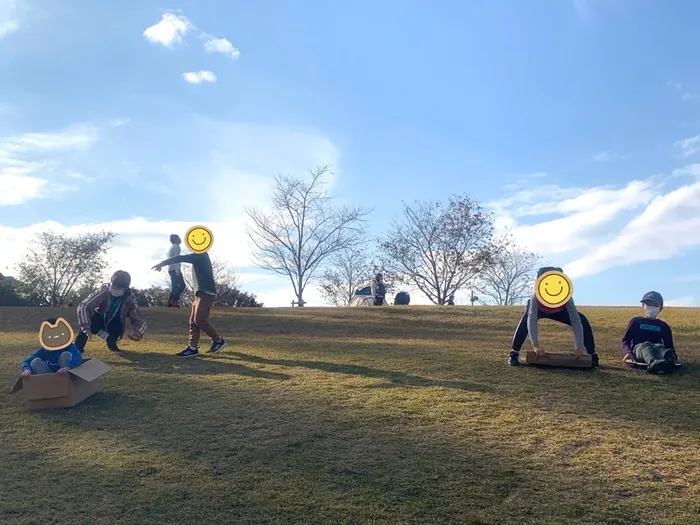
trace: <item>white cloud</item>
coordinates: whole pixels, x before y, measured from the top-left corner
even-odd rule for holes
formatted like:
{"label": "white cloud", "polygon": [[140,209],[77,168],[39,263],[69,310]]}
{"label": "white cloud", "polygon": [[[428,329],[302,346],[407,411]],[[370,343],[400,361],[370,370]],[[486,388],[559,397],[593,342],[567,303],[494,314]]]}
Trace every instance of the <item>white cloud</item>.
{"label": "white cloud", "polygon": [[[508,198],[490,204],[496,215],[496,227],[500,232],[509,228],[520,244],[563,266],[572,277],[593,275],[614,267],[626,266],[641,262],[668,259],[700,246],[700,163],[673,170],[673,175],[661,178],[657,176],[644,180],[634,180],[620,188],[565,188],[549,185],[518,192]],[[663,189],[672,181],[677,183],[679,174],[693,176],[692,180],[671,191]],[[546,220],[541,219],[550,215],[559,216]]]}
{"label": "white cloud", "polygon": [[216,81],[216,75],[210,71],[201,70],[197,72],[188,72],[183,74],[184,79],[188,82],[194,84],[199,84],[203,82],[207,82],[212,83]]}
{"label": "white cloud", "polygon": [[154,43],[160,44],[166,47],[172,48],[174,44],[182,42],[183,38],[192,27],[192,25],[186,17],[176,15],[172,13],[167,13],[162,16],[160,21],[152,26],[148,27],[143,34],[148,40]]}
{"label": "white cloud", "polygon": [[29,175],[14,173],[12,169],[4,169],[0,168],[0,188],[2,188],[2,192],[0,192],[0,206],[18,205],[28,200],[39,197],[43,188],[48,181],[45,179]]}
{"label": "white cloud", "polygon": [[678,156],[685,157],[691,156],[700,151],[700,135],[696,135],[696,136],[676,141],[673,145],[680,151]]}
{"label": "white cloud", "polygon": [[692,100],[700,98],[700,95],[694,92],[689,90],[683,83],[671,80],[670,80],[665,84],[668,86],[680,95],[683,100]]}
{"label": "white cloud", "polygon": [[596,274],[612,267],[627,266],[638,262],[668,259],[686,250],[700,246],[700,182],[695,182],[662,195],[657,195],[640,215],[635,217],[611,239],[566,266],[572,277]]}
{"label": "white cloud", "polygon": [[74,125],[59,132],[32,132],[10,137],[0,138],[0,162],[10,159],[18,155],[31,152],[41,152],[71,149],[86,149],[93,145],[98,138],[97,127],[87,124]]}
{"label": "white cloud", "polygon": [[[278,172],[303,177],[308,169],[317,165],[332,164],[337,177],[343,175],[339,165],[339,152],[331,141],[322,135],[306,132],[297,132],[284,127],[231,123],[196,117],[184,118],[178,126],[162,127],[136,123],[138,134],[167,137],[169,147],[163,150],[149,149],[142,160],[134,153],[127,170],[121,163],[115,169],[115,176],[142,194],[145,190],[162,192],[167,197],[173,217],[187,216],[212,228],[215,238],[212,255],[226,260],[236,269],[253,267],[250,243],[245,233],[244,205],[269,206],[272,179]],[[137,287],[161,282],[163,276],[149,269],[165,257],[168,247],[168,236],[172,233],[183,235],[195,222],[135,218],[145,213],[143,203],[127,201],[123,205],[123,220],[99,224],[51,223],[31,224],[18,228],[0,227],[0,246],[13,246],[13,250],[0,250],[0,273],[15,274],[14,265],[26,251],[28,240],[43,227],[71,233],[106,229],[119,234],[109,256],[114,262],[107,270],[123,268],[131,272]],[[281,306],[289,305],[294,293],[288,279],[249,269],[242,277],[245,289],[265,299],[267,305],[277,297]],[[186,160],[163,170],[149,169],[147,179],[137,168],[140,162],[151,165],[172,163],[172,149],[177,149]],[[309,291],[309,305],[321,305]],[[193,207],[192,198],[196,191],[197,201],[207,205]],[[67,177],[80,181],[82,174],[71,172]],[[86,203],[84,213],[89,216],[91,203]],[[332,189],[335,178],[330,178],[328,186]],[[151,194],[149,198],[156,200],[160,196]]]}
{"label": "white cloud", "polygon": [[[7,137],[0,138],[0,186],[3,190],[0,196],[0,206],[19,205],[29,200],[49,196],[48,189],[49,176],[58,173],[61,163],[53,159],[40,158],[47,153],[59,153],[68,150],[85,150],[92,146],[97,139],[97,130],[93,125],[82,124],[72,126],[60,132],[33,132]],[[59,182],[52,181],[50,194],[54,196],[71,188]],[[62,174],[71,178],[78,178],[70,171]]]}
{"label": "white cloud", "polygon": [[598,153],[593,156],[593,162],[603,163],[612,161],[619,158],[619,156],[613,153],[607,151],[603,151]]}
{"label": "white cloud", "polygon": [[690,296],[685,296],[683,297],[664,301],[664,306],[679,307],[691,307],[695,306],[695,301],[694,297]]}
{"label": "white cloud", "polygon": [[0,38],[1,38],[19,29],[19,22],[20,0],[0,0]]}
{"label": "white cloud", "polygon": [[209,53],[219,53],[224,54],[229,56],[233,59],[237,59],[241,56],[239,50],[233,47],[232,43],[225,38],[211,38],[204,43],[204,49]]}

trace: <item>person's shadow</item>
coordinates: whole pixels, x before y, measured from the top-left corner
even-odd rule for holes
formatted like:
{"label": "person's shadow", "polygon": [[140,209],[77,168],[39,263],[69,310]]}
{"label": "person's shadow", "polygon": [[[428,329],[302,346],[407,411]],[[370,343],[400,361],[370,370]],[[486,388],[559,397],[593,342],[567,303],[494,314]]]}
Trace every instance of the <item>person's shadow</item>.
{"label": "person's shadow", "polygon": [[471,383],[459,380],[437,379],[431,379],[402,372],[378,369],[350,364],[342,364],[320,361],[291,360],[281,359],[270,359],[237,352],[225,354],[247,362],[254,363],[290,367],[299,367],[324,371],[330,373],[335,373],[385,379],[387,383],[378,385],[379,388],[391,388],[404,386],[415,387],[438,387],[472,391],[485,392],[494,390],[490,385]]}
{"label": "person's shadow", "polygon": [[192,358],[179,358],[158,353],[122,351],[116,355],[119,359],[112,364],[116,366],[129,366],[134,369],[150,373],[165,374],[181,374],[200,375],[231,374],[275,380],[289,380],[291,376],[281,373],[267,371],[256,368],[250,368],[238,363],[233,363],[218,359],[212,359]]}

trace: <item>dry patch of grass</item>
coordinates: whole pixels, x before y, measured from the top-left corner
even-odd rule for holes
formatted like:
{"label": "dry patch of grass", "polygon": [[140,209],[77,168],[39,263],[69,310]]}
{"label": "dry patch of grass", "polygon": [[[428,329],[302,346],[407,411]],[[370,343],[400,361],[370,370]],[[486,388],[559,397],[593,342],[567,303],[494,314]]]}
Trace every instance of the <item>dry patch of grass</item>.
{"label": "dry patch of grass", "polygon": [[[123,342],[123,357],[112,355],[98,342],[89,343],[86,352],[115,366],[103,380],[103,392],[71,410],[28,413],[17,396],[0,395],[0,524],[306,523],[637,524],[697,524],[700,513],[700,322],[697,309],[668,308],[662,316],[673,326],[679,354],[687,365],[681,373],[664,378],[629,369],[621,363],[619,340],[633,309],[582,308],[592,323],[602,361],[601,370],[583,371],[507,367],[505,361],[520,308],[393,307],[370,309],[244,309],[214,312],[213,321],[230,344],[219,356],[180,361],[171,355],[185,346],[187,311],[145,309],[150,329],[143,343]],[[76,323],[74,310],[0,308],[0,378],[9,393],[21,359],[35,348],[41,319],[61,315]],[[543,320],[541,331],[545,348],[567,350],[572,347],[571,329]]]}

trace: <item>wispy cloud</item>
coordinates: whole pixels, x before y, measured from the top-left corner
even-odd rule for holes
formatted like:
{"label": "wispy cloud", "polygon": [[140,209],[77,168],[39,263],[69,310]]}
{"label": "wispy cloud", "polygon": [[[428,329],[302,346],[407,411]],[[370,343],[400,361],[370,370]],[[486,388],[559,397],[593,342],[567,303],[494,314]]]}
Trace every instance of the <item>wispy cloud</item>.
{"label": "wispy cloud", "polygon": [[197,72],[188,72],[183,74],[184,79],[188,82],[194,84],[199,84],[203,82],[212,83],[216,81],[216,76],[213,72],[201,70]]}
{"label": "wispy cloud", "polygon": [[184,16],[178,15],[171,13],[165,13],[159,22],[147,28],[143,34],[145,38],[154,43],[162,45],[171,49],[176,44],[182,43],[184,37],[193,26],[189,20]]}
{"label": "wispy cloud", "polygon": [[688,88],[683,83],[671,80],[666,82],[666,85],[679,95],[683,100],[694,100],[700,98],[700,94],[693,91]]}
{"label": "wispy cloud", "polygon": [[604,163],[609,162],[623,158],[622,156],[608,151],[600,151],[592,157],[593,162]]}
{"label": "wispy cloud", "polygon": [[[90,124],[81,124],[69,127],[59,132],[31,132],[9,137],[0,138],[0,186],[3,190],[0,196],[0,205],[4,206],[21,204],[32,199],[46,197],[47,184],[50,180],[50,176],[60,173],[64,176],[75,179],[75,172],[60,172],[61,163],[53,158],[45,158],[45,155],[74,149],[84,150],[90,148],[98,139],[98,129]],[[52,181],[51,194],[56,195],[61,191],[67,191],[71,186]],[[83,178],[83,182],[88,182],[89,178]]]}
{"label": "wispy cloud", "polygon": [[674,147],[679,150],[679,156],[683,157],[687,157],[691,156],[700,151],[700,135],[696,135],[696,136],[676,141],[674,144]]}
{"label": "wispy cloud", "polygon": [[695,306],[695,301],[694,297],[690,296],[686,296],[678,298],[664,301],[664,306],[679,307],[691,307]]}
{"label": "wispy cloud", "polygon": [[[641,180],[633,180],[623,187],[563,188],[551,184],[518,192],[505,199],[489,204],[497,216],[497,228],[509,228],[521,244],[545,257],[552,256],[561,265],[568,259],[569,263],[564,265],[568,274],[575,277],[597,274],[613,267],[627,266],[641,262],[668,259],[700,246],[700,165],[691,165],[673,171],[673,175],[663,177],[656,176]],[[672,190],[665,189],[670,182],[678,183],[674,175],[681,172],[695,177]],[[550,215],[560,216],[547,220],[540,219]]]}
{"label": "wispy cloud", "polygon": [[218,53],[226,55],[233,59],[237,59],[241,56],[239,50],[234,47],[230,41],[225,38],[211,38],[204,43],[204,48],[207,53]]}
{"label": "wispy cloud", "polygon": [[19,29],[20,5],[21,4],[20,0],[0,0],[0,38],[1,38]]}

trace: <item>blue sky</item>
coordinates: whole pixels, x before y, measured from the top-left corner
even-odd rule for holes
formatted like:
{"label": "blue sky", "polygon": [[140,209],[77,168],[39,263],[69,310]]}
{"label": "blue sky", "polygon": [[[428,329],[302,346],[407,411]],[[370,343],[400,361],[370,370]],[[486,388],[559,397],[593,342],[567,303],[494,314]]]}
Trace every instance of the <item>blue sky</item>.
{"label": "blue sky", "polygon": [[[373,208],[372,229],[378,235],[400,211],[401,200],[444,199],[454,193],[468,193],[493,209],[500,226],[509,226],[520,242],[571,274],[578,304],[636,304],[645,290],[658,289],[673,305],[697,305],[700,295],[700,67],[695,36],[700,4],[688,1],[669,6],[653,0],[519,0],[418,2],[222,1],[200,2],[0,0],[0,242],[0,272],[10,273],[28,238],[43,225],[74,232],[104,227],[120,233],[113,265],[130,270],[138,287],[161,279],[147,270],[168,251],[167,235],[199,222],[212,226],[217,241],[212,253],[230,261],[241,274],[243,285],[270,305],[288,305],[294,295],[286,280],[268,276],[250,266],[250,249],[243,232],[242,204],[267,205],[271,177],[280,172],[299,175],[318,164],[333,163],[332,191],[343,201]],[[321,305],[317,290],[309,290],[307,301]]]}

